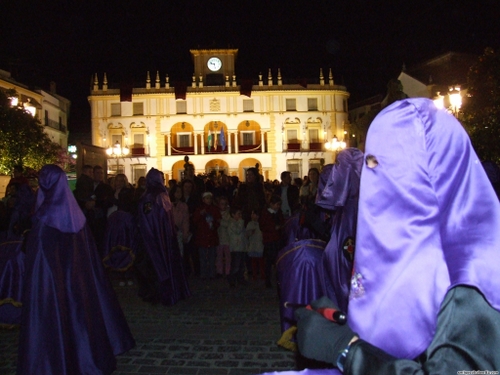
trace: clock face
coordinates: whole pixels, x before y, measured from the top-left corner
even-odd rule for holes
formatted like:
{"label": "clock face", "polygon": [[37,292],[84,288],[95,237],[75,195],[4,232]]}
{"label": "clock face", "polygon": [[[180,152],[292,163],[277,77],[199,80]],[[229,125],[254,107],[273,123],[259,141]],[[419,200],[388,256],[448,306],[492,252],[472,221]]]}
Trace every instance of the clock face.
{"label": "clock face", "polygon": [[209,59],[207,63],[207,67],[212,71],[218,71],[222,67],[222,63],[220,59],[216,57],[213,57]]}

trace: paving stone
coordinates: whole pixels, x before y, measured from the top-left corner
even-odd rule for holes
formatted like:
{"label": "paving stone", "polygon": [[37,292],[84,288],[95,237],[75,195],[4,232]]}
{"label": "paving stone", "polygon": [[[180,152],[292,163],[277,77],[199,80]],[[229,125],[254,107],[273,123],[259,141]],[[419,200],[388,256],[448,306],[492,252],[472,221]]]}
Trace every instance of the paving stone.
{"label": "paving stone", "polygon": [[[280,336],[279,301],[275,290],[266,289],[261,283],[245,288],[230,288],[225,280],[216,280],[205,284],[196,279],[189,279],[193,296],[172,306],[152,305],[145,303],[137,297],[136,286],[119,288],[114,280],[115,290],[137,344],[135,348],[117,357],[117,369],[112,375],[164,374],[173,375],[253,375],[271,371],[295,369],[294,353],[277,346],[276,342]],[[19,330],[9,331],[0,331],[0,375],[15,375]]]}

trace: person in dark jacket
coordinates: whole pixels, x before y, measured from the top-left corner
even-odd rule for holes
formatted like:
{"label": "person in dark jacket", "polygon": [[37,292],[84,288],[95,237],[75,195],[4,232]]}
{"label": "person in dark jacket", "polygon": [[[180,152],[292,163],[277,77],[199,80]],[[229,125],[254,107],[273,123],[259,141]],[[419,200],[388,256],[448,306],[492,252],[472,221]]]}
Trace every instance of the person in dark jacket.
{"label": "person in dark jacket", "polygon": [[293,215],[300,208],[299,193],[299,188],[296,186],[291,184],[292,179],[290,171],[285,171],[281,173],[281,184],[274,189],[274,194],[281,197],[281,209],[285,218],[285,219]]}
{"label": "person in dark jacket", "polygon": [[196,229],[195,234],[195,244],[197,247],[199,252],[200,270],[200,277],[203,279],[214,279],[216,275],[216,247],[219,243],[218,238],[218,226],[220,225],[221,215],[219,208],[213,204],[213,195],[209,192],[204,192],[202,198],[202,204],[196,210],[193,215],[193,222]]}
{"label": "person in dark jacket", "polygon": [[278,195],[273,195],[270,200],[269,207],[264,209],[261,214],[259,220],[259,226],[262,233],[264,246],[265,276],[266,288],[272,288],[272,280],[273,268],[276,263],[276,258],[279,251],[283,245],[283,233],[282,229],[284,225],[284,218],[281,209],[281,199]]}

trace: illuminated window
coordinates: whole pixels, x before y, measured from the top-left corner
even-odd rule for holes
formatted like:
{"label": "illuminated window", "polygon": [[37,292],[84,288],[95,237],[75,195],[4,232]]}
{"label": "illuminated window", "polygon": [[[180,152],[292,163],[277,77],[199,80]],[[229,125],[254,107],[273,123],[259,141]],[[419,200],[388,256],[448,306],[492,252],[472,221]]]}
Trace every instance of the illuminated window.
{"label": "illuminated window", "polygon": [[242,131],[241,133],[242,145],[254,145],[255,143],[255,132],[253,131]]}
{"label": "illuminated window", "polygon": [[254,104],[253,99],[244,99],[243,102],[243,111],[246,112],[253,112],[254,110]]}
{"label": "illuminated window", "polygon": [[317,98],[308,98],[308,110],[311,111],[317,111],[318,109],[318,105]]}
{"label": "illuminated window", "polygon": [[137,182],[140,177],[145,177],[146,175],[146,170],[147,166],[144,164],[134,164],[136,165],[132,165],[132,180],[137,187]]}
{"label": "illuminated window", "polygon": [[291,175],[292,179],[303,176],[302,175],[301,170],[301,160],[294,159],[291,159],[287,160],[287,171],[289,171]]}
{"label": "illuminated window", "polygon": [[111,106],[111,116],[121,116],[121,103],[112,103]]}
{"label": "illuminated window", "polygon": [[319,141],[319,130],[317,129],[309,129],[309,142],[312,143],[318,143]]}
{"label": "illuminated window", "polygon": [[294,99],[286,99],[286,111],[296,111],[296,99],[292,98]]}
{"label": "illuminated window", "polygon": [[186,114],[187,112],[187,108],[186,101],[184,100],[179,100],[177,101],[176,102],[176,113],[179,114]]}
{"label": "illuminated window", "polygon": [[286,135],[287,133],[287,142],[290,143],[297,143],[298,141],[297,134],[297,130],[295,129],[288,129]]}
{"label": "illuminated window", "polygon": [[142,102],[138,102],[140,103],[133,103],[133,115],[143,115],[144,113],[144,103]]}
{"label": "illuminated window", "polygon": [[117,141],[121,146],[124,146],[122,142],[123,138],[124,137],[120,134],[113,134],[112,137],[112,145],[115,145]]}
{"label": "illuminated window", "polygon": [[177,136],[178,147],[191,147],[191,134],[189,133],[178,133]]}
{"label": "illuminated window", "polygon": [[320,159],[310,159],[309,162],[309,169],[313,168],[317,168],[320,172],[321,170],[321,163]]}
{"label": "illuminated window", "polygon": [[132,147],[136,148],[140,147],[144,147],[144,134],[134,134],[133,137],[134,142],[134,146]]}

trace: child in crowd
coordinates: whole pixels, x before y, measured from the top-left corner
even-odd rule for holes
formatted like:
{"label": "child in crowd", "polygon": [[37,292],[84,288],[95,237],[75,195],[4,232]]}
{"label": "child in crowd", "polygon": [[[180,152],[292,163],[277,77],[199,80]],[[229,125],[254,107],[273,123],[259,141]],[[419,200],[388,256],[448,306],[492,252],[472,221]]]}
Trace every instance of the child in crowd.
{"label": "child in crowd", "polygon": [[229,246],[231,254],[231,270],[228,279],[230,286],[235,286],[236,282],[242,285],[246,285],[247,283],[244,276],[246,255],[246,245],[244,221],[242,217],[242,210],[232,206],[230,210],[231,218],[228,228],[229,242]]}
{"label": "child in crowd", "polygon": [[277,255],[282,246],[282,230],[284,223],[284,217],[281,208],[281,197],[277,195],[274,195],[270,198],[269,207],[263,210],[259,220],[259,227],[262,232],[264,247],[265,272],[266,280],[266,287],[271,289],[272,285],[271,281],[273,268],[276,262]]}
{"label": "child in crowd", "polygon": [[259,214],[256,210],[252,210],[251,215],[251,221],[246,225],[247,247],[248,255],[251,259],[252,276],[253,280],[257,280],[257,274],[260,270],[261,277],[264,281],[265,277],[265,271],[263,253],[264,246],[262,233],[259,226]]}
{"label": "child in crowd", "polygon": [[229,246],[229,240],[228,227],[231,221],[231,217],[230,212],[228,198],[225,196],[220,196],[218,199],[218,206],[220,210],[221,215],[221,219],[220,224],[218,230],[219,244],[217,248],[216,267],[217,277],[224,276],[222,275],[228,276],[230,271],[231,259],[230,251]]}

